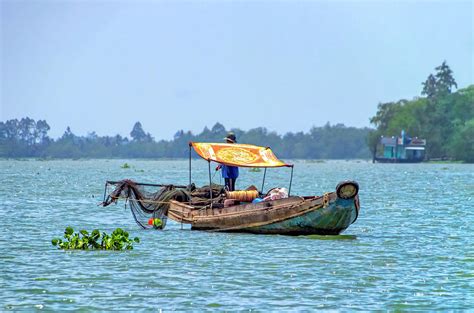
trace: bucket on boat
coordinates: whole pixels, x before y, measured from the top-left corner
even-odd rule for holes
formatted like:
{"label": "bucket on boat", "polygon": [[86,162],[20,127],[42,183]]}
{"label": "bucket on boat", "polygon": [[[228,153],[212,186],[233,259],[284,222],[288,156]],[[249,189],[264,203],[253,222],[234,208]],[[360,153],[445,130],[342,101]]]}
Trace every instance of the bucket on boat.
{"label": "bucket on boat", "polygon": [[259,196],[258,191],[256,190],[243,190],[239,191],[236,191],[226,192],[226,198],[229,199],[233,199],[244,202],[251,202],[256,198]]}

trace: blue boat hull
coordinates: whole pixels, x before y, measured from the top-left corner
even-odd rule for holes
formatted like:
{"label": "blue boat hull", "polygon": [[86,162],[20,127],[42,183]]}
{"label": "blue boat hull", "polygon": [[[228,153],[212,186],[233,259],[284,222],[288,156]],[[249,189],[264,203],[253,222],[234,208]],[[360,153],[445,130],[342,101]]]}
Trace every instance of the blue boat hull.
{"label": "blue boat hull", "polygon": [[240,231],[263,234],[305,235],[315,234],[322,235],[336,235],[341,233],[349,227],[358,218],[358,209],[354,200],[337,199],[335,202],[331,203],[327,206],[286,220],[256,227],[244,228]]}

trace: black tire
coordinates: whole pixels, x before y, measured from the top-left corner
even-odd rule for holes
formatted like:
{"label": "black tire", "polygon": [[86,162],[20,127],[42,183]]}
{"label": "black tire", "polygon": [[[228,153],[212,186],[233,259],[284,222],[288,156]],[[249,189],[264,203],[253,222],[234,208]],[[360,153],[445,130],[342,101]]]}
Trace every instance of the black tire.
{"label": "black tire", "polygon": [[336,193],[339,198],[344,199],[351,199],[355,197],[358,193],[359,189],[359,186],[357,182],[353,181],[343,181],[338,184],[336,188]]}

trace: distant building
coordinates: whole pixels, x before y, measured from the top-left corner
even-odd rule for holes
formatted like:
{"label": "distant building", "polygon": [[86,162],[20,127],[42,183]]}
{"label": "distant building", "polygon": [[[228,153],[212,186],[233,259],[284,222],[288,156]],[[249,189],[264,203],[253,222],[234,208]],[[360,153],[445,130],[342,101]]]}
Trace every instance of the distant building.
{"label": "distant building", "polygon": [[412,138],[406,135],[403,129],[400,137],[386,137],[382,136],[376,148],[373,160],[374,162],[391,163],[415,163],[423,161],[425,158],[425,154],[426,140],[416,137]]}

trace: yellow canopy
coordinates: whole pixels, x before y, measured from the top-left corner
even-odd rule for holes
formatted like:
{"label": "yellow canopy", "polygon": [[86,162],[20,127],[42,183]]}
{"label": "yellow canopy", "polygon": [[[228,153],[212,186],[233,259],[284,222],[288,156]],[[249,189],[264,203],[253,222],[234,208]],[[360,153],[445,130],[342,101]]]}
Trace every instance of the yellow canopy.
{"label": "yellow canopy", "polygon": [[214,161],[226,165],[242,167],[282,167],[284,166],[291,167],[292,165],[284,163],[275,156],[271,149],[254,145],[242,144],[212,143],[202,143],[190,142],[196,152],[201,157],[209,161]]}

